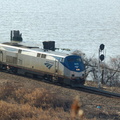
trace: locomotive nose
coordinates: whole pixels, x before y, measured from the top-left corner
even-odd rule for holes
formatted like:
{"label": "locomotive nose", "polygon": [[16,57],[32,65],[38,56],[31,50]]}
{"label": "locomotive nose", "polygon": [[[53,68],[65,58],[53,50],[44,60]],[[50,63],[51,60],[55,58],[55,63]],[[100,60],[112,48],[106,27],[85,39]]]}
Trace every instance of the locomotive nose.
{"label": "locomotive nose", "polygon": [[72,72],[71,75],[71,79],[84,79],[85,77],[84,73],[80,74],[81,73]]}

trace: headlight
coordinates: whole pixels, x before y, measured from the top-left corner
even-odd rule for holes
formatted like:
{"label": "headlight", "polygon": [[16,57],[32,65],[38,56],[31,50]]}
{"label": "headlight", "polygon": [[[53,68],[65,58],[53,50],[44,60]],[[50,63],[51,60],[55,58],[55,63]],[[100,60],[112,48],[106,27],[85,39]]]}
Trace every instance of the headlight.
{"label": "headlight", "polygon": [[72,78],[73,77],[76,75],[72,74]]}
{"label": "headlight", "polygon": [[80,69],[76,69],[76,71],[80,71]]}

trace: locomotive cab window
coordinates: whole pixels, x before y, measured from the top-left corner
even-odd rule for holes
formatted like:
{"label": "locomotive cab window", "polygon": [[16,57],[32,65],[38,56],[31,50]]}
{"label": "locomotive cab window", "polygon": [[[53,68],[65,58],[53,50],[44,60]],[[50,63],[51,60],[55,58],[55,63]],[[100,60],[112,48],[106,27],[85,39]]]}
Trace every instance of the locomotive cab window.
{"label": "locomotive cab window", "polygon": [[81,62],[81,59],[79,58],[69,58],[68,61],[71,62]]}
{"label": "locomotive cab window", "polygon": [[73,71],[83,71],[85,68],[82,60],[80,56],[72,55],[71,56],[67,56],[65,59],[64,64],[67,68]]}

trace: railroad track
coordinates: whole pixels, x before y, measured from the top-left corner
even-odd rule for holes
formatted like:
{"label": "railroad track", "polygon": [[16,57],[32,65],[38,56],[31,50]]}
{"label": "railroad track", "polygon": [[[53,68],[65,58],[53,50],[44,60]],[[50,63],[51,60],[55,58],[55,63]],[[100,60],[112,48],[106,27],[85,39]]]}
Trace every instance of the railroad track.
{"label": "railroad track", "polygon": [[[52,84],[63,87],[70,89],[72,89],[85,92],[98,95],[109,97],[120,98],[120,93],[115,93],[107,91],[105,91],[101,89],[94,87],[81,85],[77,86],[79,85],[75,86],[71,87],[72,86],[65,86],[64,84],[64,86],[60,84],[51,82],[47,80],[43,79],[40,80],[43,81],[49,84]],[[8,74],[12,74],[8,72],[3,70],[4,71],[0,71]],[[38,80],[40,79],[34,78],[34,80]],[[19,76],[18,73],[17,76]],[[22,76],[21,74],[20,76]]]}
{"label": "railroad track", "polygon": [[[120,100],[120,93],[116,93],[107,91],[94,87],[81,85],[78,86],[77,84],[76,88],[74,85],[74,87],[68,86],[63,86],[59,84],[53,83],[56,85],[58,85],[66,88],[73,89],[79,91],[81,91],[89,93],[103,96],[115,98],[119,98]],[[52,83],[50,82],[50,84],[54,84]]]}
{"label": "railroad track", "polygon": [[115,93],[107,91],[105,91],[101,89],[95,87],[85,86],[81,86],[83,85],[80,86],[76,89],[82,91],[87,92],[93,94],[101,95],[104,96],[109,97],[120,98],[120,93]]}

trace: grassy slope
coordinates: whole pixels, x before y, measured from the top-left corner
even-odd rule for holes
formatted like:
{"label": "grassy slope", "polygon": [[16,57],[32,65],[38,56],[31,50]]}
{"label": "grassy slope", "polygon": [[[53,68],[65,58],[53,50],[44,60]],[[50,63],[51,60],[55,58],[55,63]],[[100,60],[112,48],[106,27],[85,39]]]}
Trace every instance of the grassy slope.
{"label": "grassy slope", "polygon": [[[120,100],[118,99],[108,98],[96,95],[92,95],[87,93],[77,91],[65,88],[63,88],[59,86],[49,85],[45,83],[22,77],[3,73],[0,73],[1,78],[0,79],[0,120],[70,120],[70,107],[73,101],[74,97],[78,96],[81,98],[82,108],[84,110],[85,114],[85,120],[94,120],[92,119],[101,120],[107,120],[105,119],[114,120],[119,120],[120,118]],[[120,88],[104,88],[113,91],[119,92]],[[87,84],[93,86],[91,85],[95,86],[97,84],[89,82]],[[98,105],[102,107],[99,109],[97,108]],[[78,116],[76,120],[81,120]]]}

